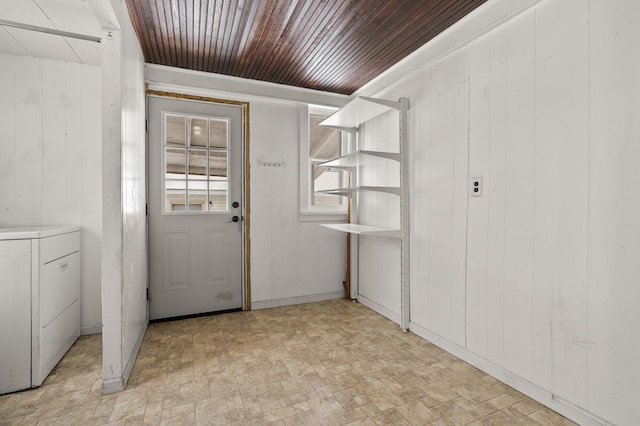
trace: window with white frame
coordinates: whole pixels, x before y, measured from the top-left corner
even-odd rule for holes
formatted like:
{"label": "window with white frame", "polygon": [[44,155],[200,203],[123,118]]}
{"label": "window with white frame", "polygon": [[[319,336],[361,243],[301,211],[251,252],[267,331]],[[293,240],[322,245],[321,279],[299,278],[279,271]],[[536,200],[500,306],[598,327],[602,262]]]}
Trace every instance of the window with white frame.
{"label": "window with white frame", "polygon": [[163,157],[164,179],[164,204],[163,213],[228,212],[228,120],[224,118],[195,116],[176,113],[164,113],[164,144]]}
{"label": "window with white frame", "polygon": [[327,108],[310,106],[302,106],[300,115],[301,125],[301,184],[301,213],[346,213],[348,202],[344,197],[322,193],[321,191],[340,188],[348,186],[346,171],[322,166],[323,162],[339,157],[344,154],[346,142],[341,131],[317,125],[335,110]]}

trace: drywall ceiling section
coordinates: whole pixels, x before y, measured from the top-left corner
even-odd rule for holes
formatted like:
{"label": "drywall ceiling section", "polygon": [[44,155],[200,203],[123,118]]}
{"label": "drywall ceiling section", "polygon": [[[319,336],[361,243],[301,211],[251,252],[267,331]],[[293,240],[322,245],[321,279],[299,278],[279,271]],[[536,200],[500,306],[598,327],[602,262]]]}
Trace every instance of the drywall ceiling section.
{"label": "drywall ceiling section", "polygon": [[48,30],[74,34],[82,37],[98,39],[101,37],[101,27],[89,3],[82,0],[5,0],[0,2],[0,53],[6,53],[98,65],[100,61],[100,46],[98,42],[70,36],[63,36],[46,32]]}

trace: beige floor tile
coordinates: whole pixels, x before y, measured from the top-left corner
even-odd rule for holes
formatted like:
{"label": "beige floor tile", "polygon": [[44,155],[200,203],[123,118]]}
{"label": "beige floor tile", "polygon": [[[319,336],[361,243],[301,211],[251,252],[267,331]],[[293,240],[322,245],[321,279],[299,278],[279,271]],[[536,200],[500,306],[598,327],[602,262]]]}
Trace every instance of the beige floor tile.
{"label": "beige floor tile", "polygon": [[433,426],[456,424],[491,425],[573,425],[568,420],[414,334],[401,331],[398,326],[360,304],[342,300],[336,300],[251,312],[241,312],[150,324],[143,341],[126,390],[118,394],[102,395],[101,335],[81,336],[40,388],[0,397],[0,425],[72,424],[85,425],[190,425],[262,425],[376,425],[429,424]]}
{"label": "beige floor tile", "polygon": [[427,407],[419,401],[416,401],[397,407],[394,409],[401,414],[406,421],[413,425],[424,425],[429,424],[441,418],[438,414]]}

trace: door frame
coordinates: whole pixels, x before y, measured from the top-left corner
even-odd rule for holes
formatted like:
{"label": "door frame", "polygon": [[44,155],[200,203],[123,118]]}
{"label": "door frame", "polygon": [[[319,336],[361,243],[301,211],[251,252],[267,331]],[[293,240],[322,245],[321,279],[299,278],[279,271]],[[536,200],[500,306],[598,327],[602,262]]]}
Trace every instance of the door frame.
{"label": "door frame", "polygon": [[[206,102],[237,106],[242,108],[243,125],[243,172],[242,181],[243,203],[242,249],[243,251],[242,261],[243,267],[243,291],[244,295],[243,304],[243,310],[251,311],[251,289],[250,258],[251,250],[250,227],[250,110],[250,106],[249,102],[199,96],[173,92],[154,90],[149,89],[147,85],[146,92],[146,110],[148,116],[148,100],[149,96],[177,99],[181,100]],[[149,157],[148,126],[147,128],[147,163]],[[149,245],[147,242],[147,258],[149,263]],[[149,180],[149,176],[147,176],[147,199],[149,191],[148,188]],[[147,210],[147,229],[148,225],[149,212]],[[147,200],[147,209],[149,209],[148,198]],[[147,175],[149,169],[147,165]]]}

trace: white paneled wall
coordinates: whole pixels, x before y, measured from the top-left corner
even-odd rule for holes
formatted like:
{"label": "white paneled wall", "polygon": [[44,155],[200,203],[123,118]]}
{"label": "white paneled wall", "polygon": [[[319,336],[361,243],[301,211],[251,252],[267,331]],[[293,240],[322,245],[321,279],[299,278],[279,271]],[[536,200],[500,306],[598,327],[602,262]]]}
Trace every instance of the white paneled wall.
{"label": "white paneled wall", "polygon": [[[556,395],[582,406],[586,405],[585,345],[586,333],[587,232],[588,202],[588,147],[587,10],[585,2],[578,0],[555,5],[547,2],[471,45],[471,83],[470,106],[477,112],[470,124],[470,173],[486,177],[485,197],[470,200],[469,212],[468,313],[468,349],[489,358],[494,350],[506,369],[547,389],[553,389]],[[558,15],[565,17],[562,25],[545,25],[543,32],[535,30],[545,23],[554,21]],[[499,309],[494,297],[498,295],[504,298]],[[567,40],[567,44],[557,43],[558,38]]]}
{"label": "white paneled wall", "polygon": [[[633,424],[638,422],[638,396],[640,392],[640,341],[638,337],[638,307],[640,303],[640,224],[640,199],[636,187],[640,179],[639,157],[640,113],[640,56],[636,54],[640,46],[640,30],[636,18],[640,13],[640,3],[632,0],[603,3],[593,0],[588,3],[589,11],[589,106],[588,127],[589,163],[588,236],[586,299],[586,338],[581,342],[586,349],[587,393],[586,398],[590,409],[617,424]],[[581,343],[577,335],[572,340],[574,344]]]}
{"label": "white paneled wall", "polygon": [[144,59],[125,6],[112,0],[111,6],[120,28],[103,29],[102,56],[102,77],[103,81],[102,112],[104,120],[102,152],[103,164],[103,189],[105,200],[103,212],[102,266],[104,272],[102,277],[103,329],[103,374],[102,387],[103,393],[112,393],[124,390],[148,323],[146,292],[147,285],[146,224],[145,109]]}
{"label": "white paneled wall", "polygon": [[411,157],[411,247],[412,257],[411,280],[411,320],[416,327],[423,327],[440,336],[446,336],[457,344],[464,344],[465,293],[465,254],[467,189],[467,107],[468,87],[467,70],[468,64],[467,53],[463,51],[446,58],[419,76],[414,83],[418,96],[411,95],[410,123]]}
{"label": "white paneled wall", "polygon": [[145,102],[144,59],[132,26],[126,19],[121,20],[127,23],[122,25],[122,96],[121,100],[122,120],[121,124],[122,132],[122,304],[122,366],[130,371],[133,366],[138,348],[144,335],[148,321],[146,292],[148,283],[146,192],[146,161]]}
{"label": "white paneled wall", "polygon": [[[147,65],[147,79],[151,78],[150,87],[157,90],[248,102],[250,114],[250,228],[251,250],[250,274],[251,282],[251,309],[258,309],[344,297],[343,282],[346,276],[346,235],[317,225],[328,219],[300,215],[299,190],[300,179],[299,162],[299,103],[301,99],[314,104],[340,104],[346,101],[344,96],[287,87],[271,86],[257,87],[255,82],[237,79],[230,85],[228,77],[214,74]],[[282,163],[282,167],[264,167],[263,162]],[[225,92],[211,87],[232,87],[235,92]],[[199,83],[203,88],[193,89]],[[267,90],[268,98],[261,89]]]}
{"label": "white paneled wall", "polygon": [[[600,423],[637,424],[637,397],[640,393],[640,342],[637,338],[640,265],[640,198],[637,194],[640,122],[640,54],[640,29],[634,21],[640,13],[640,3],[634,0],[545,0],[383,91],[363,94],[394,99],[405,96],[411,99],[411,328],[582,424]],[[483,177],[483,197],[468,197],[469,178]]]}
{"label": "white paneled wall", "polygon": [[[399,239],[363,235],[358,237],[358,300],[394,321],[400,324],[401,306],[401,289],[400,285],[401,269],[401,245]],[[358,223],[390,229],[400,229],[401,215],[399,195],[368,191],[358,193]],[[361,125],[358,140],[359,149],[388,152],[399,152],[399,111],[390,111]],[[365,164],[358,168],[358,185],[369,186],[400,186],[400,169],[398,161],[381,160]]]}
{"label": "white paneled wall", "polygon": [[102,323],[100,292],[101,269],[100,264],[100,246],[102,230],[101,143],[101,83],[99,67],[37,58],[0,54],[0,129],[0,227],[63,225],[82,226],[82,333],[100,332]]}
{"label": "white paneled wall", "polygon": [[[254,309],[340,297],[344,295],[343,282],[346,275],[346,235],[319,226],[316,222],[299,222],[299,175],[298,104],[290,102],[256,100],[250,102],[251,136],[250,157],[251,171],[251,301]],[[261,162],[282,162],[284,167],[264,167]]]}

